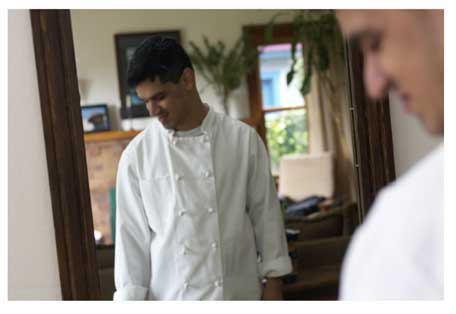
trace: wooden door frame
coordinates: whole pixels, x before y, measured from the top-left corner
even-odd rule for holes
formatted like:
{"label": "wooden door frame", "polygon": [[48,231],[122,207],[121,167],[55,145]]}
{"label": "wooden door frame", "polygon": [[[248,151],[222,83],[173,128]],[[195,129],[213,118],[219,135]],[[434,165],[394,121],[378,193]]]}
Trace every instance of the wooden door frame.
{"label": "wooden door frame", "polygon": [[[36,62],[49,178],[62,297],[65,300],[95,300],[100,298],[100,286],[93,233],[93,226],[83,134],[71,22],[70,10],[30,10]],[[395,177],[389,106],[372,106],[365,96],[362,81],[362,58],[357,48],[347,44],[349,73],[351,86],[352,126],[354,134],[355,168],[358,180],[359,202],[364,214],[371,204],[378,190]],[[261,95],[250,95],[251,102]],[[253,112],[252,120],[256,120],[258,116]]]}
{"label": "wooden door frame", "polygon": [[97,266],[92,215],[91,208],[80,105],[70,14],[70,10],[30,10],[42,116],[54,225],[62,296],[63,300],[93,300],[100,299],[100,286]]}
{"label": "wooden door frame", "polygon": [[360,219],[361,222],[366,215],[380,189],[396,179],[389,101],[387,97],[380,101],[373,101],[366,96],[366,91],[364,86],[363,69],[363,57],[359,46],[354,42],[345,42],[345,50],[347,71],[347,78],[350,87],[349,98],[351,117],[353,138],[354,160]]}
{"label": "wooden door frame", "polygon": [[[249,91],[250,117],[256,130],[265,143],[267,143],[265,123],[264,115],[262,111],[262,98],[260,82],[260,74],[258,60],[256,60],[252,70],[247,76],[247,82]],[[243,27],[243,33],[248,35],[254,47],[262,46],[265,32],[265,25],[247,25]],[[288,42],[290,37],[293,35],[291,24],[285,23],[275,25],[273,31],[273,43],[279,43]]]}

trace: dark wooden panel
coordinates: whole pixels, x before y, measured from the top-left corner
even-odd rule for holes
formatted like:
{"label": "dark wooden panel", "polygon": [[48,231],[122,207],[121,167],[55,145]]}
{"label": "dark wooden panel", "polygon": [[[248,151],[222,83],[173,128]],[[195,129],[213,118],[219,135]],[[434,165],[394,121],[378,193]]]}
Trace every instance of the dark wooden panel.
{"label": "dark wooden panel", "polygon": [[357,180],[359,200],[361,212],[361,219],[365,216],[380,189],[395,179],[395,172],[389,103],[387,98],[381,101],[373,101],[366,96],[363,78],[363,57],[359,48],[353,43],[347,43],[346,46],[348,73],[348,78],[350,86],[350,91],[352,119],[352,128],[354,135],[354,140],[355,160],[357,172]]}
{"label": "dark wooden panel", "polygon": [[98,299],[100,292],[95,253],[95,243],[93,237],[93,227],[87,171],[83,138],[83,133],[71,25],[70,12],[66,10],[31,10],[31,17],[41,105],[52,205],[62,294],[63,300],[89,300]]}

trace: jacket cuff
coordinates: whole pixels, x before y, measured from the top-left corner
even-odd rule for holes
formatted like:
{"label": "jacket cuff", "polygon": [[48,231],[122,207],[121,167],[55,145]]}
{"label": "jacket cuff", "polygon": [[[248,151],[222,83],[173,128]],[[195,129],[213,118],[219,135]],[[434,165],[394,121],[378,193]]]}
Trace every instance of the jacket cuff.
{"label": "jacket cuff", "polygon": [[283,276],[289,273],[291,273],[292,269],[292,265],[291,260],[289,256],[281,256],[276,259],[268,261],[263,261],[260,266],[261,272],[262,277],[278,277]]}
{"label": "jacket cuff", "polygon": [[117,290],[114,294],[114,301],[136,300],[145,300],[147,293],[148,289],[141,286],[139,286],[129,285]]}

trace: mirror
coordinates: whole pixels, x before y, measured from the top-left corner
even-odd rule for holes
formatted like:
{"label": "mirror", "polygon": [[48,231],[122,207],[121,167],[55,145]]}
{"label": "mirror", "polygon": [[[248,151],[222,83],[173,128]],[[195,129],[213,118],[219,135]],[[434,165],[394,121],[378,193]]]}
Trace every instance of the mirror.
{"label": "mirror", "polygon": [[[248,34],[251,46],[259,52],[247,73],[240,76],[241,83],[226,100],[213,83],[209,81],[196,69],[196,84],[201,98],[211,109],[241,121],[256,130],[268,151],[271,172],[274,178],[283,215],[289,255],[292,261],[293,271],[283,278],[283,292],[285,300],[337,299],[341,263],[350,238],[361,218],[356,177],[353,126],[348,68],[343,42],[328,52],[329,64],[327,71],[313,73],[308,93],[300,91],[306,73],[305,64],[309,57],[309,44],[296,45],[294,54],[292,22],[298,12],[287,10],[71,10],[71,18],[82,115],[86,132],[84,137],[97,255],[98,272],[100,277],[102,299],[111,300],[114,292],[114,255],[116,208],[116,174],[121,153],[134,138],[152,122],[143,105],[132,91],[125,89],[125,64],[140,41],[151,34],[165,33],[178,39],[188,53],[193,53],[191,41],[198,47],[204,47],[204,35],[212,43],[221,42],[229,49],[244,35]],[[277,14],[282,14],[276,19],[270,40],[266,36],[271,21]],[[99,132],[95,132],[97,119],[105,122]],[[291,82],[287,82],[291,68],[296,72]]]}

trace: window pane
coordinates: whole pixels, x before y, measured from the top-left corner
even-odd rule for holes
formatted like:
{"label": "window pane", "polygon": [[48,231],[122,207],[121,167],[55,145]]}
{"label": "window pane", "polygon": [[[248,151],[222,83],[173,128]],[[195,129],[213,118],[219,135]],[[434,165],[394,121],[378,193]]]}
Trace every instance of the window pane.
{"label": "window pane", "polygon": [[265,114],[266,133],[269,152],[271,160],[271,169],[274,174],[278,173],[280,160],[282,156],[292,154],[308,152],[308,142],[307,113],[305,109],[297,109],[295,110],[291,110],[275,112]]}
{"label": "window pane", "polygon": [[299,91],[299,87],[302,81],[302,72],[303,63],[301,46],[298,44],[296,53],[297,61],[295,67],[295,73],[293,81],[288,86],[286,78],[292,64],[291,51],[291,44],[278,44],[259,47],[263,50],[260,56],[260,74],[262,93],[263,107],[264,109],[284,107],[292,107],[304,105],[304,100]]}

